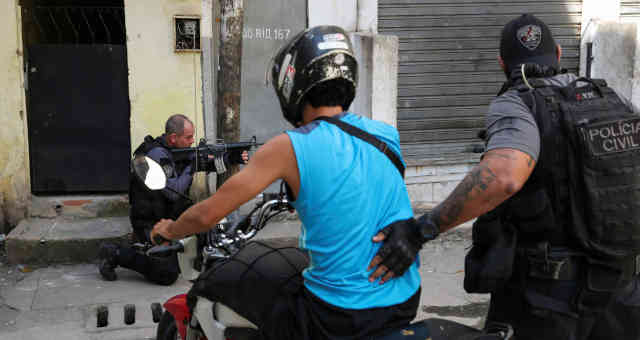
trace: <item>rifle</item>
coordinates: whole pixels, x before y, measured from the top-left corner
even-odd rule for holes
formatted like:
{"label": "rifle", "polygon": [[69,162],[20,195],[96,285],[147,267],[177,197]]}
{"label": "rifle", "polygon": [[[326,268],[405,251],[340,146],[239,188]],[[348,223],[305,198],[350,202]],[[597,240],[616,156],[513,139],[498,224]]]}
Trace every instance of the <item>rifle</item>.
{"label": "rifle", "polygon": [[238,160],[243,151],[249,151],[252,147],[256,147],[263,144],[257,142],[256,138],[254,135],[249,142],[222,143],[212,144],[207,144],[206,138],[201,139],[197,147],[182,148],[170,149],[175,163],[190,162],[194,165],[195,172],[201,171],[222,173],[226,171],[226,166],[224,160],[225,153],[230,152],[237,153]]}

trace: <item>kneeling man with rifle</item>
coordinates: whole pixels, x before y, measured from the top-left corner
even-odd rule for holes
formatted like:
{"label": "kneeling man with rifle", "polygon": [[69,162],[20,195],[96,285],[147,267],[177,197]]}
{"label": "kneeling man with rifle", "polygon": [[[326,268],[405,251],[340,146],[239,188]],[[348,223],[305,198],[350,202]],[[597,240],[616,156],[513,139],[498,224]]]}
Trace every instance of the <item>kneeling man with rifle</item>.
{"label": "kneeling man with rifle", "polygon": [[[201,171],[223,173],[229,165],[244,164],[248,161],[248,150],[256,145],[255,139],[250,143],[207,145],[203,140],[197,148],[190,147],[194,142],[194,126],[189,118],[181,114],[170,116],[165,125],[165,133],[157,138],[147,135],[143,143],[135,150],[134,155],[144,154],[161,165],[167,176],[167,187],[160,191],[150,191],[134,174],[130,172],[129,187],[130,218],[136,241],[143,244],[150,244],[149,234],[155,223],[164,218],[176,218],[193,203],[188,195],[195,172]],[[104,280],[111,281],[118,279],[115,269],[119,266],[138,272],[150,281],[162,285],[171,285],[176,281],[180,272],[176,254],[163,258],[148,256],[134,247],[109,243],[105,243],[100,246],[99,259],[99,271]]]}

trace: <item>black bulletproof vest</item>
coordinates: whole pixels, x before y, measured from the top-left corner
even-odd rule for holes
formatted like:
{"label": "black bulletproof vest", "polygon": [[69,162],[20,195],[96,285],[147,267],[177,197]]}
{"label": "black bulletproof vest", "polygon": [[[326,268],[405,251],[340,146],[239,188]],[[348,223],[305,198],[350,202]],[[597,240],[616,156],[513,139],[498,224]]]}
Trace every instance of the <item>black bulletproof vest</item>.
{"label": "black bulletproof vest", "polygon": [[521,98],[531,110],[539,128],[541,143],[540,157],[532,174],[520,192],[500,206],[504,220],[514,225],[518,233],[518,245],[523,246],[543,241],[558,246],[567,246],[584,252],[591,257],[606,260],[618,260],[640,252],[640,116],[634,113],[603,80],[595,80],[580,78],[581,84],[587,84],[577,88],[577,80],[564,87],[546,85],[541,81],[532,81],[533,91],[523,85],[516,86]]}
{"label": "black bulletproof vest", "polygon": [[[129,177],[130,218],[133,228],[149,228],[162,218],[176,218],[174,208],[174,204],[165,197],[160,190],[149,190],[142,181],[136,175],[132,168]],[[134,156],[140,154],[147,154],[152,148],[159,147],[168,148],[162,137],[154,138],[149,135],[145,137],[144,141],[134,152]]]}

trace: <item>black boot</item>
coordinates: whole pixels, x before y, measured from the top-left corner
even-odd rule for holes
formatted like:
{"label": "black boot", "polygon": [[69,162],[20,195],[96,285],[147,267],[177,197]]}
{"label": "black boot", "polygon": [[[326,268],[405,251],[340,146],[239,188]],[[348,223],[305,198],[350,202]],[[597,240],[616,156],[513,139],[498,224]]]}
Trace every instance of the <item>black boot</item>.
{"label": "black boot", "polygon": [[99,271],[101,275],[105,280],[110,281],[114,281],[117,279],[117,275],[115,269],[118,265],[118,257],[120,248],[118,245],[110,243],[104,243],[100,245],[99,256]]}

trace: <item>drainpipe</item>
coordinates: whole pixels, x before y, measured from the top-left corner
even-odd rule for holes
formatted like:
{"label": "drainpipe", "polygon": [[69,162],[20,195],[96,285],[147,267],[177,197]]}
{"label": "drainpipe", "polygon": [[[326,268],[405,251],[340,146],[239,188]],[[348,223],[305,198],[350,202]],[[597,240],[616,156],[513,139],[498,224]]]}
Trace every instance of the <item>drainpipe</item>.
{"label": "drainpipe", "polygon": [[591,69],[594,58],[593,55],[593,42],[588,42],[590,43],[586,43],[587,54],[586,61],[586,77],[589,78],[591,77]]}

